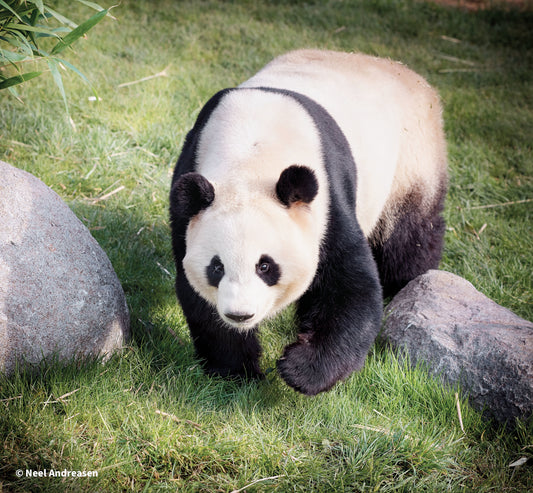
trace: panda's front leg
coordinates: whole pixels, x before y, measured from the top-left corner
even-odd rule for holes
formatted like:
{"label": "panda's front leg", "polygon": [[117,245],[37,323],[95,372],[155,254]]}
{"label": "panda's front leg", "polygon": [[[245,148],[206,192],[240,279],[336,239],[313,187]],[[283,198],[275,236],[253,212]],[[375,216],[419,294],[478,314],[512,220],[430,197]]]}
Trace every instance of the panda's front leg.
{"label": "panda's front leg", "polygon": [[176,285],[176,291],[186,318],[197,356],[201,361],[204,368],[208,373],[225,377],[262,378],[263,374],[260,369],[259,364],[261,349],[257,336],[257,329],[252,329],[246,332],[240,332],[224,323],[220,318],[215,308],[211,306],[193,290],[183,274],[177,276]]}
{"label": "panda's front leg", "polygon": [[247,379],[264,378],[259,366],[259,358],[261,351],[256,333],[256,329],[243,333],[216,321],[208,324],[191,321],[189,325],[197,356],[200,358],[207,373],[224,377],[239,377]]}
{"label": "panda's front leg", "polygon": [[353,372],[362,368],[367,354],[379,331],[382,317],[382,292],[376,267],[366,240],[363,239],[356,244],[349,246],[338,245],[328,252],[327,256],[320,266],[312,286],[298,302],[297,313],[300,329],[297,341],[286,348],[277,365],[279,373],[289,386],[306,395],[314,395],[330,389],[335,383],[346,378]]}

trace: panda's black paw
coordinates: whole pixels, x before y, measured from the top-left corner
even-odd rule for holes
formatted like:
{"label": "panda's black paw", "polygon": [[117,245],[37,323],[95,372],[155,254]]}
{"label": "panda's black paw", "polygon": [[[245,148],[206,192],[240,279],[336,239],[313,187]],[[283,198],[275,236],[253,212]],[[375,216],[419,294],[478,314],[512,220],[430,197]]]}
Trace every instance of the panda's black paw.
{"label": "panda's black paw", "polygon": [[299,341],[286,347],[283,356],[278,360],[277,364],[278,372],[288,385],[300,392],[306,395],[315,395],[321,392],[329,390],[339,379],[332,370],[320,348],[315,347],[308,336],[300,335]]}

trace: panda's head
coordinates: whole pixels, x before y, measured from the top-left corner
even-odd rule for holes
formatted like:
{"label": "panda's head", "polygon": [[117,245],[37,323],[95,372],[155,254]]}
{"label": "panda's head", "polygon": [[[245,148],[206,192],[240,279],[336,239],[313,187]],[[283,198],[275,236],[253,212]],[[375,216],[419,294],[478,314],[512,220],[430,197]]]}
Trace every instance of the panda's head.
{"label": "panda's head", "polygon": [[318,230],[311,205],[318,192],[318,182],[314,171],[306,166],[292,165],[279,174],[278,180],[262,182],[256,193],[245,195],[236,192],[240,185],[229,180],[219,183],[212,183],[202,175],[195,172],[182,175],[173,186],[171,198],[172,208],[178,215],[189,220],[186,235],[186,252],[183,262],[186,277],[195,291],[216,308],[223,321],[240,330],[250,329],[301,296],[313,279],[318,262],[319,250]]}

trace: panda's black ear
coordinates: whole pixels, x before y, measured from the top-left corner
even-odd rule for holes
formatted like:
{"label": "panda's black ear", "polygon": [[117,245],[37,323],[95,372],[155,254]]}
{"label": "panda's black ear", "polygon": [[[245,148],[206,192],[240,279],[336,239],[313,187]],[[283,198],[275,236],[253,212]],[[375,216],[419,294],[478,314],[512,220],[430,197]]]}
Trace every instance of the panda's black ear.
{"label": "panda's black ear", "polygon": [[170,207],[172,214],[177,217],[189,219],[199,213],[200,211],[209,207],[215,198],[214,187],[206,178],[199,174],[194,172],[190,172],[183,175],[176,181],[172,187],[170,199]]}
{"label": "panda's black ear", "polygon": [[276,193],[278,198],[284,205],[289,207],[293,204],[299,202],[308,204],[313,201],[318,192],[318,182],[315,174],[313,170],[305,166],[297,165],[292,165],[284,170],[281,174],[276,186]]}

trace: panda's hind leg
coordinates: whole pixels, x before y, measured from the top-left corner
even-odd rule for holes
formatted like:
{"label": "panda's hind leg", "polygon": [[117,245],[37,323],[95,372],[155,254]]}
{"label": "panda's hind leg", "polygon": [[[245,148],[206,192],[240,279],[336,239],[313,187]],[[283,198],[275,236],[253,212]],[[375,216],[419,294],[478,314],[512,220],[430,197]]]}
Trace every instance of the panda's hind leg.
{"label": "panda's hind leg", "polygon": [[[423,194],[419,191],[413,191],[407,195],[395,210],[393,214],[385,215],[380,220],[369,239],[373,254],[376,261],[385,297],[393,296],[411,280],[431,269],[438,268],[442,253],[445,225],[442,215],[446,187],[444,185],[430,205],[424,202]],[[392,216],[394,227],[390,226]]]}

